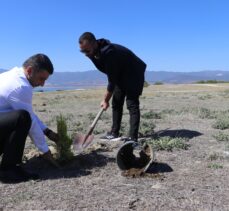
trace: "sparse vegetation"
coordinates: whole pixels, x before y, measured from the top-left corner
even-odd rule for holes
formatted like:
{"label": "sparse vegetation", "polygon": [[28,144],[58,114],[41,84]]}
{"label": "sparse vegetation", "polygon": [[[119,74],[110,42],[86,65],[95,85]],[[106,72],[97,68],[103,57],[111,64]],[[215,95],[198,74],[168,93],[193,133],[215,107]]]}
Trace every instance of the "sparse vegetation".
{"label": "sparse vegetation", "polygon": [[208,165],[208,168],[215,169],[222,169],[223,167],[223,165],[215,163],[212,163]]}
{"label": "sparse vegetation", "polygon": [[209,109],[201,107],[199,110],[199,115],[198,116],[202,119],[211,119],[215,118],[216,115],[214,111],[212,111]]}
{"label": "sparse vegetation", "polygon": [[229,151],[229,145],[228,143],[225,147],[225,150],[228,151]]}
{"label": "sparse vegetation", "polygon": [[58,159],[59,161],[64,163],[69,161],[73,158],[73,154],[71,150],[72,143],[72,139],[68,136],[67,131],[67,127],[66,120],[63,115],[59,115],[56,120],[57,122],[57,130],[59,137],[59,142],[58,140],[57,145]]}
{"label": "sparse vegetation", "polygon": [[93,134],[96,134],[94,135],[105,133],[106,131],[102,129],[94,129]]}
{"label": "sparse vegetation", "polygon": [[146,81],[144,81],[144,87],[148,87],[150,84]]}
{"label": "sparse vegetation", "polygon": [[143,137],[150,136],[154,133],[154,129],[156,126],[155,124],[151,122],[142,121],[140,122],[139,133],[139,137]]}
{"label": "sparse vegetation", "polygon": [[218,117],[216,121],[213,125],[213,128],[224,130],[224,129],[228,129],[229,127],[229,117],[227,116],[221,116],[219,117]]}
{"label": "sparse vegetation", "polygon": [[95,119],[96,115],[95,113],[88,113],[87,115],[90,121],[93,121]]}
{"label": "sparse vegetation", "polygon": [[173,109],[164,109],[159,113],[164,114],[174,114],[178,112]]}
{"label": "sparse vegetation", "polygon": [[182,115],[184,115],[186,113],[191,113],[191,114],[197,111],[196,110],[195,108],[188,107],[184,107],[179,111],[181,112],[177,112],[177,114]]}
{"label": "sparse vegetation", "polygon": [[111,117],[107,112],[103,112],[103,115],[101,116],[101,120],[107,120],[111,119]]}
{"label": "sparse vegetation", "polygon": [[212,136],[218,141],[229,142],[229,134],[226,134],[220,131],[220,132]]}
{"label": "sparse vegetation", "polygon": [[121,124],[120,130],[120,134],[123,135],[127,134],[127,128],[128,130],[127,122],[123,121]]}
{"label": "sparse vegetation", "polygon": [[220,157],[218,153],[213,153],[209,155],[208,159],[211,161],[213,161],[219,159]]}
{"label": "sparse vegetation", "polygon": [[209,94],[207,94],[205,95],[199,96],[198,99],[203,100],[211,99],[213,97]]}
{"label": "sparse vegetation", "polygon": [[229,96],[229,89],[224,90],[221,94],[222,96],[228,98]]}
{"label": "sparse vegetation", "polygon": [[152,139],[147,142],[151,144],[152,144],[153,148],[158,151],[160,150],[164,150],[171,151],[174,149],[182,149],[187,150],[189,146],[189,144],[187,144],[188,139],[180,138],[178,137],[174,138],[167,136],[163,137],[160,137],[156,139]]}
{"label": "sparse vegetation", "polygon": [[80,121],[74,123],[74,127],[76,130],[78,132],[83,130],[83,126],[82,122],[78,122]]}
{"label": "sparse vegetation", "polygon": [[89,122],[87,126],[86,123],[81,120],[82,121],[72,122],[71,129],[71,130],[69,129],[71,128],[67,129],[70,131],[72,131],[72,133],[85,133],[88,127],[89,127]]}
{"label": "sparse vegetation", "polygon": [[156,85],[163,85],[163,82],[159,81],[157,81],[153,84]]}
{"label": "sparse vegetation", "polygon": [[[143,98],[140,105],[142,113],[152,110],[160,114],[163,119],[148,119],[142,118],[141,123],[146,122],[148,127],[153,123],[157,125],[152,136],[138,139],[140,142],[147,141],[154,142],[160,151],[156,151],[156,160],[145,175],[140,178],[122,178],[122,173],[116,165],[115,158],[117,151],[123,142],[100,141],[102,131],[109,131],[112,121],[112,109],[110,108],[103,114],[94,131],[94,141],[82,154],[78,155],[67,165],[61,165],[62,169],[56,169],[44,160],[39,158],[39,154],[29,139],[26,143],[25,154],[28,160],[24,160],[24,167],[41,175],[40,182],[32,181],[15,184],[1,184],[0,195],[9,197],[1,197],[1,205],[3,209],[20,210],[45,209],[62,210],[90,210],[92,205],[99,210],[212,210],[227,210],[229,203],[227,199],[229,178],[225,175],[229,172],[228,162],[229,158],[229,141],[217,141],[212,136],[221,131],[211,128],[216,119],[229,116],[229,92],[228,85],[222,84],[215,86],[191,85],[187,84],[167,85],[161,86],[150,86],[143,91]],[[62,113],[66,119],[68,136],[76,131],[85,134],[91,122],[87,114],[97,112],[99,103],[104,94],[106,87],[102,88],[76,91],[35,93],[33,101],[36,106],[35,111],[46,108],[47,112],[41,112],[37,113],[41,120],[49,123],[49,127],[54,130],[56,126],[56,116]],[[168,140],[180,137],[189,137],[190,141],[184,139],[177,149],[175,144],[169,146],[156,141],[168,135]],[[125,105],[122,125],[125,130],[129,129],[129,114]],[[207,96],[208,94],[212,97],[199,101],[198,96]],[[223,130],[224,134],[229,134],[229,130]],[[159,139],[152,139],[158,133]],[[227,97],[223,96],[226,89]],[[114,190],[120,193],[114,195]],[[52,142],[47,143],[53,146]],[[202,110],[199,108],[207,108]]]}
{"label": "sparse vegetation", "polygon": [[159,113],[157,113],[151,110],[151,111],[143,113],[142,116],[142,118],[149,119],[161,119],[162,117],[163,116]]}
{"label": "sparse vegetation", "polygon": [[201,80],[194,83],[199,84],[210,84],[223,83],[228,83],[228,81],[214,80]]}

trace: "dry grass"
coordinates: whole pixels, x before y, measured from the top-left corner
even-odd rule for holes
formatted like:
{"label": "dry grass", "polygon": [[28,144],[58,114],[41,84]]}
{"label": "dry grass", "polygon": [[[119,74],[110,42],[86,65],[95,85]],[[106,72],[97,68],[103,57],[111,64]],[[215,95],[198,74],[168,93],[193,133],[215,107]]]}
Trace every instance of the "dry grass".
{"label": "dry grass", "polygon": [[[39,173],[43,179],[38,182],[31,181],[25,183],[8,185],[0,183],[0,208],[7,210],[91,210],[222,210],[228,210],[229,204],[229,194],[228,185],[229,166],[227,156],[220,156],[229,153],[228,142],[215,140],[214,135],[218,134],[220,130],[212,127],[216,119],[212,112],[221,113],[228,110],[229,100],[226,96],[229,89],[227,84],[217,84],[213,85],[201,84],[193,84],[189,85],[152,85],[144,89],[141,99],[141,114],[153,111],[164,115],[161,119],[141,119],[149,125],[154,123],[153,132],[162,137],[168,135],[172,138],[188,138],[190,147],[186,150],[173,148],[173,151],[160,151],[156,152],[157,163],[150,168],[150,173],[163,175],[163,177],[127,178],[123,177],[115,162],[115,156],[118,148],[121,144],[120,142],[114,143],[101,142],[98,137],[105,131],[110,130],[111,118],[111,108],[106,112],[96,126],[96,133],[94,143],[84,154],[76,155],[73,160],[61,170],[55,169],[40,158],[33,157],[27,162],[26,167]],[[33,102],[35,110],[40,118],[44,120],[52,129],[56,131],[56,117],[61,113],[68,118],[68,133],[80,132],[84,133],[90,125],[92,117],[99,111],[105,88],[95,90],[58,92],[52,93],[36,93]],[[128,112],[125,107],[123,119],[123,131],[128,131]],[[34,149],[33,145],[28,140],[25,151],[26,156]]]}

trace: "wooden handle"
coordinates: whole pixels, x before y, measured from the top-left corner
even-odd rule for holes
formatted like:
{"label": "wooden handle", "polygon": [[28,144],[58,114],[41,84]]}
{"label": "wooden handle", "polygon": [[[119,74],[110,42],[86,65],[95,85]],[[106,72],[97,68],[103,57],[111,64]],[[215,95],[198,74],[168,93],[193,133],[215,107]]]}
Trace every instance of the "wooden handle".
{"label": "wooden handle", "polygon": [[94,120],[90,127],[90,128],[84,138],[82,146],[83,144],[84,146],[84,144],[88,138],[92,133],[96,124],[98,121],[104,110],[103,108],[102,108],[97,115]]}
{"label": "wooden handle", "polygon": [[91,123],[91,128],[94,128],[99,119],[102,114],[104,110],[103,108],[102,108],[97,115],[94,120],[92,124]]}
{"label": "wooden handle", "polygon": [[87,133],[87,135],[93,134],[92,133],[93,131],[95,126],[98,121],[104,110],[103,107],[96,116],[93,122],[90,127],[90,128]]}

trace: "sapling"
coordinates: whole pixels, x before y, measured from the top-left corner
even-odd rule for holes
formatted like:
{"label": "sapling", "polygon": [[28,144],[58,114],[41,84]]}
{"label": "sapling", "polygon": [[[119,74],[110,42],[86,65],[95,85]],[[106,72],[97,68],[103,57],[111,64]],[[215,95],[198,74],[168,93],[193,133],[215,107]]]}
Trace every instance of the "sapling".
{"label": "sapling", "polygon": [[57,141],[57,145],[58,159],[59,161],[64,163],[70,161],[72,158],[73,160],[73,152],[71,151],[72,139],[68,136],[67,131],[66,117],[65,119],[64,116],[60,114],[56,119],[57,125],[57,130],[59,138],[58,143]]}

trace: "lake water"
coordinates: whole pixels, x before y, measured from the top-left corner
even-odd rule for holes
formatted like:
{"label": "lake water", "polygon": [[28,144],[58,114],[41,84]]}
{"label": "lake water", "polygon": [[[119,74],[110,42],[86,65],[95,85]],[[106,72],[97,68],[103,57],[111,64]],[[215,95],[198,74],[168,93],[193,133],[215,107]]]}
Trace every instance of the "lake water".
{"label": "lake water", "polygon": [[59,86],[57,87],[38,87],[34,88],[34,92],[49,92],[58,91],[73,90],[82,90],[86,89],[81,87],[75,86]]}
{"label": "lake water", "polygon": [[88,86],[61,86],[47,87],[43,86],[45,87],[38,87],[34,88],[34,92],[51,92],[58,91],[73,90],[82,90],[94,88],[98,87],[99,86],[94,87],[96,86],[92,87]]}

